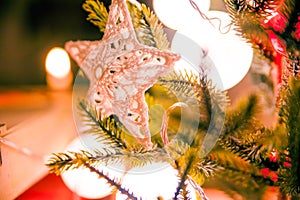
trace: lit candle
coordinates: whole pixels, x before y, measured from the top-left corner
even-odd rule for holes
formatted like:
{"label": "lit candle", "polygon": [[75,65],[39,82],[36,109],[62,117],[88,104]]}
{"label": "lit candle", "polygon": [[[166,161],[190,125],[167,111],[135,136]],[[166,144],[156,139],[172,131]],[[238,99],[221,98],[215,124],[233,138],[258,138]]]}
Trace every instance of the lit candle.
{"label": "lit candle", "polygon": [[58,47],[53,47],[49,52],[46,58],[46,81],[49,88],[53,90],[63,90],[70,89],[72,84],[73,78],[72,71],[71,73],[70,59],[66,51],[62,48]]}

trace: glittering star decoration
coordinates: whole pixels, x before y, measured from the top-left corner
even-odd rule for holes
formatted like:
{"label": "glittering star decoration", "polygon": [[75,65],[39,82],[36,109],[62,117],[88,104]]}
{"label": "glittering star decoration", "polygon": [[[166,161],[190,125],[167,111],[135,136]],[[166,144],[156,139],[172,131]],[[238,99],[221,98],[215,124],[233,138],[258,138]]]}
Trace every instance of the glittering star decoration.
{"label": "glittering star decoration", "polygon": [[132,21],[125,0],[112,0],[106,27],[102,40],[98,41],[85,41],[67,42],[65,48],[82,69],[90,81],[90,87],[87,96],[88,100],[95,104],[97,110],[102,118],[107,117],[114,114],[131,134],[148,149],[152,148],[151,135],[148,122],[148,107],[145,101],[144,95],[145,91],[152,87],[159,77],[163,76],[172,70],[176,61],[180,59],[179,55],[174,53],[143,45],[138,42],[132,23]]}

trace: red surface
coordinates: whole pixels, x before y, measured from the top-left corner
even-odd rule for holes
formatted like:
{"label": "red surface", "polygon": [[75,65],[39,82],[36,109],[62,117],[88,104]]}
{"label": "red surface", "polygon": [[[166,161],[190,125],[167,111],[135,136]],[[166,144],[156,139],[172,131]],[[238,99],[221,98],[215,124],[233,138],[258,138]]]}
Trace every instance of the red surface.
{"label": "red surface", "polygon": [[[60,176],[57,176],[53,174],[49,174],[44,178],[40,181],[34,185],[18,197],[16,200],[87,200],[87,199],[79,197],[66,187]],[[114,200],[113,196],[109,196],[105,198],[100,199],[103,200]]]}

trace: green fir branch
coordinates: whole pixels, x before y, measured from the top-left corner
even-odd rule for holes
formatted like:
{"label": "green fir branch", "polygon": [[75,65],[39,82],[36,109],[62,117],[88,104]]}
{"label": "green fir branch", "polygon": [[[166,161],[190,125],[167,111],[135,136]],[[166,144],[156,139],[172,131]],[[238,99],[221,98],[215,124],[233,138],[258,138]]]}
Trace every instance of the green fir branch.
{"label": "green fir branch", "polygon": [[173,199],[184,200],[191,200],[190,196],[190,192],[187,188],[187,185],[188,187],[187,181],[186,181],[179,192],[178,196],[177,196]]}
{"label": "green fir branch", "polygon": [[197,171],[202,175],[203,175],[208,178],[215,175],[216,173],[222,169],[223,168],[220,168],[216,162],[211,160],[210,160],[205,159],[201,161],[197,164],[196,171]]}
{"label": "green fir branch", "polygon": [[[138,40],[143,44],[150,46],[156,47],[160,49],[169,49],[169,42],[165,33],[162,25],[159,21],[156,15],[146,5],[142,4],[140,9],[135,5],[129,2],[127,4],[132,20],[132,21]],[[103,3],[98,0],[87,0],[83,5],[83,9],[89,13],[87,19],[89,21],[100,29],[101,32],[104,32],[105,30],[108,17],[108,13],[106,8]]]}
{"label": "green fir branch", "polygon": [[174,200],[182,199],[179,197],[183,194],[186,187],[186,183],[185,183],[188,178],[189,173],[192,168],[194,163],[195,155],[194,156],[192,152],[191,154],[187,160],[186,164],[183,169],[182,167],[184,166],[179,166],[177,163],[177,169],[179,173],[178,175],[180,180],[178,186],[174,195]]}
{"label": "green fir branch", "polygon": [[81,115],[82,123],[85,125],[91,127],[84,132],[86,134],[94,134],[97,138],[98,142],[106,145],[112,148],[117,149],[126,149],[127,145],[124,138],[125,133],[124,130],[119,123],[115,121],[113,117],[109,117],[105,119],[101,120],[98,120],[96,116],[97,116],[96,110],[90,106],[84,101],[83,100],[79,102],[78,108],[79,112]]}
{"label": "green fir branch", "polygon": [[238,138],[239,138],[243,137],[247,135],[245,131],[253,133],[257,129],[259,128],[257,120],[256,121],[255,116],[258,112],[258,97],[255,95],[250,95],[247,100],[241,101],[239,105],[237,105],[234,109],[227,111],[226,115],[226,119],[222,138],[221,139],[225,138],[227,136],[234,136]]}
{"label": "green fir branch", "polygon": [[181,140],[172,140],[168,145],[164,146],[164,150],[168,156],[173,161],[174,161],[181,157],[185,155],[185,154],[189,148],[189,145]]}
{"label": "green fir branch", "polygon": [[142,4],[140,8],[133,4],[128,1],[127,3],[135,30],[138,40],[143,44],[150,46],[156,47],[160,49],[169,49],[169,42],[161,24],[160,23],[157,17],[146,5]]}
{"label": "green fir branch", "polygon": [[195,158],[195,163],[189,173],[190,178],[192,177],[194,183],[199,186],[204,184],[206,180],[214,176],[219,173],[221,172],[219,171],[224,169],[218,165],[220,164],[216,162],[206,158],[202,158],[202,159],[197,158],[196,160]]}
{"label": "green fir branch", "polygon": [[218,146],[204,159],[208,161],[207,162],[211,161],[217,163],[218,169],[218,171],[223,171],[227,169],[234,169],[240,172],[248,174],[256,174],[258,173],[258,169],[257,166],[250,164],[250,162],[240,157],[232,152],[228,151],[226,151]]}
{"label": "green fir branch", "polygon": [[99,156],[95,156],[92,154],[86,151],[82,151],[78,152],[74,152],[62,153],[55,154],[51,157],[46,165],[46,166],[50,168],[48,172],[53,173],[60,175],[65,171],[73,169],[77,169],[81,167],[85,167],[89,169],[92,173],[93,172],[97,173],[100,177],[105,179],[110,185],[115,187],[122,193],[133,199],[138,199],[134,197],[133,193],[129,193],[129,190],[126,189],[122,187],[120,183],[115,178],[113,179],[111,178],[106,174],[102,171],[99,170],[94,167],[97,163],[98,162],[94,162],[99,159]]}
{"label": "green fir branch", "polygon": [[242,144],[241,140],[238,139],[232,136],[230,136],[226,138],[225,141],[222,141],[222,146],[227,150],[232,152],[236,154],[240,157],[246,160],[248,160],[252,163],[255,163],[259,165],[262,164],[265,159],[266,158],[264,158],[267,151],[264,147],[264,145],[258,144],[255,142],[246,144]]}
{"label": "green fir branch", "polygon": [[185,101],[191,98],[195,98],[200,100],[201,96],[201,95],[197,93],[196,87],[198,76],[194,75],[195,74],[187,75],[189,74],[184,72],[186,71],[180,71],[178,72],[174,72],[170,73],[166,76],[158,80],[158,84],[168,89],[168,93],[175,95],[180,101]]}
{"label": "green fir branch", "polygon": [[206,180],[204,186],[209,188],[210,187],[216,188],[222,190],[234,199],[238,198],[237,196],[243,197],[243,199],[259,199],[264,193],[266,187],[275,183],[268,178],[264,178],[258,167],[243,159],[239,156],[229,151],[225,151],[219,147],[213,150],[206,159],[208,161],[212,161],[217,164],[218,168],[218,173],[217,173]]}
{"label": "green fir branch", "polygon": [[87,151],[74,152],[60,153],[53,154],[46,165],[50,168],[50,172],[58,175],[67,170],[71,169],[75,169],[81,167],[83,163],[89,163],[95,166],[101,164],[107,165],[111,164],[112,165],[116,165],[120,164],[124,165],[128,168],[142,167],[149,164],[156,162],[171,162],[172,160],[165,150],[161,149],[146,150],[141,147],[139,148],[131,148],[128,150],[123,150],[119,152],[113,152],[109,149],[104,148],[99,151],[95,151],[91,153]]}
{"label": "green fir branch", "polygon": [[227,9],[232,19],[232,23],[235,25],[235,29],[239,34],[241,36],[247,40],[252,46],[254,48],[267,58],[273,61],[274,57],[274,49],[270,40],[269,35],[266,29],[262,23],[264,21],[275,11],[271,12],[277,7],[278,2],[273,0],[260,0],[248,1],[244,0],[240,1],[232,0],[226,0],[225,3]]}
{"label": "green fir branch", "polygon": [[204,187],[208,188],[212,188],[220,190],[224,192],[228,195],[233,199],[241,199],[245,200],[252,199],[262,199],[263,195],[264,195],[268,185],[264,184],[265,180],[262,176],[258,176],[245,173],[238,171],[236,171],[233,167],[233,170],[227,169],[223,171],[222,171],[215,176],[205,182]]}
{"label": "green fir branch", "polygon": [[175,95],[179,101],[185,102],[193,109],[199,109],[201,114],[200,119],[200,126],[203,130],[207,130],[209,124],[211,120],[212,114],[214,111],[214,114],[219,113],[223,113],[227,104],[228,100],[225,92],[217,90],[215,86],[213,86],[211,80],[209,80],[205,74],[195,75],[191,73],[186,73],[186,71],[180,71],[176,72],[170,73],[166,76],[160,79],[157,83],[168,89],[167,90],[170,95]]}
{"label": "green fir branch", "polygon": [[58,153],[54,153],[50,158],[46,164],[46,165],[49,169],[50,174],[51,173],[55,173],[56,175],[60,175],[65,171],[82,167],[84,163],[92,163],[94,159],[94,155],[87,151],[83,151],[78,152]]}
{"label": "green fir branch", "polygon": [[283,15],[286,21],[286,27],[284,27],[284,32],[273,30],[275,34],[279,37],[281,41],[284,41],[284,44],[287,51],[287,55],[290,59],[294,60],[295,58],[299,60],[300,43],[299,39],[296,39],[295,34],[296,29],[296,25],[299,21],[298,16],[299,18],[300,8],[300,2],[297,0],[284,0],[278,11]]}
{"label": "green fir branch", "polygon": [[278,1],[274,0],[255,0],[251,1],[243,0],[238,1],[234,0],[225,0],[227,11],[232,15],[243,14],[246,12],[247,12],[251,13],[257,17],[264,17],[268,15],[270,15],[270,10],[274,10],[278,5]]}
{"label": "green fir branch", "polygon": [[140,148],[130,148],[112,156],[106,157],[106,162],[115,163],[121,163],[130,168],[138,167],[142,167],[152,163],[159,162],[170,162],[172,161],[167,152],[163,149],[155,148],[151,150],[147,150],[142,147],[138,147]]}
{"label": "green fir branch", "polygon": [[[281,162],[281,157],[284,157],[284,153],[286,149],[286,145],[287,143],[284,138],[287,136],[282,133],[281,127],[274,130],[270,130],[262,128],[254,133],[240,138],[232,137],[234,136],[229,136],[223,139],[218,144],[227,151],[231,152],[248,162],[260,168],[272,168],[272,170],[277,171]],[[275,162],[270,161],[270,156],[272,151],[276,150],[279,159]]]}
{"label": "green fir branch", "polygon": [[289,83],[288,87],[283,90],[282,98],[282,103],[280,109],[281,122],[285,124],[287,129],[288,137],[288,144],[289,156],[291,160],[291,166],[283,172],[283,183],[280,188],[285,192],[294,196],[297,196],[300,192],[300,153],[299,155],[300,149],[300,125],[299,121],[300,117],[300,82],[299,78],[295,77],[291,77]]}
{"label": "green fir branch", "polygon": [[145,17],[142,11],[135,5],[128,1],[127,3],[135,30],[137,38],[138,39],[140,43],[150,46],[156,47],[156,43],[151,31],[149,24],[146,22]]}
{"label": "green fir branch", "polygon": [[145,4],[142,4],[142,11],[145,17],[145,21],[149,24],[150,29],[156,44],[156,47],[160,49],[169,49],[169,41],[168,41],[166,33],[164,32],[162,24],[160,23],[158,18],[154,13],[154,12],[149,9]]}
{"label": "green fir branch", "polygon": [[88,163],[84,163],[84,166],[90,170],[92,172],[97,173],[100,178],[104,178],[110,185],[117,188],[122,194],[127,195],[127,197],[133,200],[138,200],[138,198],[134,196],[134,194],[129,192],[129,189],[125,189],[116,179],[112,179],[106,174],[104,172],[97,169]]}
{"label": "green fir branch", "polygon": [[99,2],[99,0],[86,0],[82,7],[83,7],[84,10],[89,13],[87,19],[89,21],[100,29],[101,32],[104,32],[105,30],[108,17],[108,13],[106,8],[103,3],[104,2]]}

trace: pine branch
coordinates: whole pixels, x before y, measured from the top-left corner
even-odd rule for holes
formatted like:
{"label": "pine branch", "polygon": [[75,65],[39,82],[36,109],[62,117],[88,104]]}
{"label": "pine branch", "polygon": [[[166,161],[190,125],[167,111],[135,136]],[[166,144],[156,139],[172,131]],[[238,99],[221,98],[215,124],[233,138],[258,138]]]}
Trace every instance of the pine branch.
{"label": "pine branch", "polygon": [[164,150],[167,154],[170,159],[174,161],[175,160],[176,160],[180,157],[184,156],[188,149],[189,149],[189,145],[181,140],[172,140],[168,145],[164,146]]}
{"label": "pine branch", "polygon": [[127,197],[133,200],[138,200],[138,198],[134,196],[134,194],[129,192],[129,190],[122,187],[122,186],[119,182],[114,179],[112,179],[106,174],[105,174],[101,171],[92,166],[88,163],[86,163],[82,164],[92,172],[97,173],[99,177],[104,178],[110,185],[115,187],[123,194],[127,195]]}
{"label": "pine branch", "polygon": [[[273,170],[273,171],[277,171],[285,158],[284,153],[285,155],[287,141],[286,143],[285,139],[286,135],[283,131],[280,127],[273,130],[264,129],[259,130],[255,133],[240,139],[232,136],[229,136],[222,140],[219,144],[221,146],[227,151],[229,151],[233,153],[246,161],[248,161],[256,166],[261,169],[264,168],[269,168]],[[273,152],[275,149],[278,157],[278,160],[275,162],[270,160],[271,152]]]}
{"label": "pine branch", "polygon": [[228,10],[230,14],[235,15],[239,14],[243,14],[246,12],[252,13],[252,14],[257,16],[255,17],[265,17],[265,16],[270,14],[269,11],[275,9],[278,5],[278,1],[274,0],[254,0],[250,2],[251,1],[242,0],[236,1],[238,0],[225,0],[227,10]]}
{"label": "pine branch", "polygon": [[111,178],[106,174],[102,171],[99,170],[94,167],[96,165],[100,158],[103,159],[104,157],[109,158],[112,154],[107,153],[107,155],[102,154],[102,156],[98,155],[96,156],[86,151],[81,151],[79,152],[75,152],[61,153],[55,154],[50,158],[48,163],[46,164],[50,169],[50,173],[54,173],[58,175],[62,174],[65,171],[73,169],[77,169],[81,167],[85,167],[89,169],[92,173],[93,172],[97,173],[100,177],[105,179],[110,185],[115,187],[122,193],[126,195],[130,198],[133,199],[138,199],[131,193],[128,192],[130,191],[122,187],[120,183],[114,179]]}
{"label": "pine branch", "polygon": [[219,148],[216,148],[204,159],[208,161],[212,161],[217,164],[219,170],[216,174],[205,181],[205,187],[210,187],[217,188],[225,192],[229,195],[234,199],[237,198],[237,194],[240,194],[243,198],[248,199],[259,199],[264,193],[265,187],[274,184],[272,180],[268,178],[264,178],[262,174],[257,166],[251,164],[247,161],[229,151],[225,151]]}
{"label": "pine branch", "polygon": [[163,27],[159,22],[158,18],[157,17],[146,5],[142,4],[141,3],[141,8],[139,8],[135,5],[129,2],[127,2],[128,7],[130,12],[133,24],[138,40],[143,44],[150,46],[156,47],[160,49],[169,49],[169,42],[165,33],[164,32]]}
{"label": "pine branch", "polygon": [[98,137],[97,138],[98,142],[106,145],[112,148],[117,149],[126,149],[127,147],[124,137],[125,134],[123,129],[119,123],[117,122],[111,117],[101,120],[97,120],[96,113],[95,109],[91,108],[85,101],[80,101],[78,107],[79,112],[82,116],[83,124],[90,127],[91,128],[87,129],[84,133],[89,134],[93,134]]}
{"label": "pine branch", "polygon": [[201,111],[200,122],[200,127],[203,127],[204,130],[207,130],[209,123],[211,122],[212,112],[218,113],[223,112],[225,108],[228,101],[227,97],[225,93],[217,90],[213,85],[212,87],[212,82],[208,79],[206,75],[197,76],[191,73],[187,73],[183,71],[170,73],[165,77],[161,78],[158,82],[161,86],[166,87],[171,95],[175,95],[178,100],[186,103],[193,109],[198,109]]}
{"label": "pine branch", "polygon": [[59,175],[61,174],[65,171],[72,169],[76,169],[82,167],[84,163],[92,163],[94,159],[93,160],[94,157],[90,152],[86,151],[82,151],[78,152],[58,153],[54,153],[50,159],[49,159],[47,164],[46,165],[49,169],[50,167],[49,172],[52,173],[56,173],[54,174]]}
{"label": "pine branch", "polygon": [[138,39],[140,43],[150,46],[156,47],[156,42],[151,32],[151,30],[149,24],[146,22],[145,17],[142,11],[135,5],[129,2],[127,2],[128,7],[130,12],[133,24],[134,28],[135,26],[135,31]]}
{"label": "pine branch", "polygon": [[89,13],[87,19],[88,20],[93,24],[98,27],[99,27],[100,31],[103,32],[105,31],[108,15],[107,9],[106,8],[102,2],[99,2],[99,0],[86,0],[84,4],[83,5],[83,9],[87,12]]}
{"label": "pine branch", "polygon": [[108,161],[111,163],[117,163],[115,162],[121,163],[130,168],[138,167],[142,167],[149,164],[157,162],[171,162],[172,160],[168,154],[165,150],[166,149],[161,149],[155,148],[151,150],[147,150],[140,146],[141,147],[135,148],[130,148],[127,150],[112,156],[106,157],[107,163]]}
{"label": "pine branch", "polygon": [[249,162],[230,151],[223,151],[225,150],[219,147],[217,147],[205,158],[206,162],[210,162],[217,163],[218,168],[216,169],[221,172],[227,169],[233,169],[240,172],[247,174],[258,174],[258,170],[257,166],[250,164]]}
{"label": "pine branch", "polygon": [[[141,4],[141,10],[135,5],[127,1],[128,10],[129,9],[132,20],[133,25],[137,35],[138,40],[143,44],[150,46],[156,47],[160,49],[169,49],[169,42],[161,24],[158,19],[154,12],[149,9],[145,4]],[[87,19],[88,20],[100,29],[101,33],[105,31],[108,15],[107,9],[102,2],[91,0],[87,0],[83,5],[83,9],[89,13]]]}
{"label": "pine branch", "polygon": [[212,178],[207,180],[205,183],[204,187],[209,188],[219,189],[227,194],[233,199],[263,199],[262,197],[265,193],[266,189],[269,184],[265,184],[266,180],[261,176],[255,176],[255,177],[250,174],[245,173],[234,170],[226,169],[226,170],[222,171]]}
{"label": "pine branch", "polygon": [[215,175],[217,171],[219,171],[221,169],[215,161],[205,159],[203,160],[197,164],[197,168],[196,172],[197,170],[201,175],[205,175],[206,177],[210,177]]}
{"label": "pine branch", "polygon": [[178,186],[174,195],[174,200],[180,199],[180,194],[182,194],[184,190],[185,186],[185,183],[188,178],[189,171],[191,170],[194,163],[195,156],[192,154],[191,154],[187,161],[186,165],[182,170],[182,166],[178,166],[177,164],[177,169],[179,173],[179,175],[180,181]]}
{"label": "pine branch", "polygon": [[92,153],[85,151],[75,152],[59,153],[55,154],[51,157],[46,165],[50,168],[50,172],[58,175],[65,171],[71,169],[75,169],[81,167],[85,163],[93,164],[95,166],[101,164],[107,165],[112,164],[112,165],[116,164],[120,164],[124,165],[129,168],[141,167],[154,162],[171,162],[171,159],[167,152],[162,149],[145,150],[142,147],[138,148],[133,148],[132,148],[118,152],[113,152],[108,149],[101,149],[101,151],[96,151]]}
{"label": "pine branch", "polygon": [[160,49],[169,49],[169,42],[165,33],[163,29],[163,27],[156,15],[155,15],[153,11],[150,10],[146,5],[142,4],[142,11],[145,17],[146,22],[148,23],[152,34],[156,44],[156,47]]}
{"label": "pine branch", "polygon": [[300,11],[300,2],[297,0],[285,0],[281,6],[280,7],[279,12],[282,13],[287,20],[287,23],[283,33],[276,31],[275,32],[281,39],[281,40],[285,41],[286,48],[288,53],[289,51],[292,55],[292,57],[298,54],[298,58],[299,60],[300,42],[295,38],[294,34],[296,27],[296,23],[300,21],[298,19]]}
{"label": "pine branch", "polygon": [[255,163],[259,165],[262,164],[265,159],[264,156],[265,155],[267,151],[264,147],[264,145],[261,145],[254,142],[252,143],[246,144],[242,144],[242,142],[238,139],[234,137],[230,136],[226,138],[226,139],[223,143],[222,141],[222,146],[227,150],[228,150],[236,154],[240,157],[246,160],[248,160],[252,163]]}
{"label": "pine branch", "polygon": [[282,190],[294,196],[300,193],[300,154],[299,156],[300,148],[300,125],[299,121],[300,117],[300,80],[295,77],[291,77],[288,85],[283,92],[283,98],[282,103],[280,109],[281,122],[285,124],[287,129],[288,135],[288,144],[289,156],[291,159],[291,167],[287,168],[285,173],[283,173],[284,178],[283,179]]}
{"label": "pine branch", "polygon": [[191,117],[190,121],[197,120],[198,132],[194,137],[190,146],[198,148],[201,152],[201,156],[205,156],[213,147],[219,136],[222,132],[222,130],[225,118],[225,109],[228,101],[227,97],[225,93],[216,89],[212,84],[211,80],[209,80],[205,74],[199,74],[199,76],[190,73],[178,72],[174,72],[169,74],[165,77],[161,78],[158,83],[164,87],[166,87],[169,92],[177,97],[178,100],[187,104],[191,109],[197,113],[198,109],[200,113],[200,116]]}
{"label": "pine branch", "polygon": [[203,159],[196,158],[198,159],[195,159],[193,166],[189,173],[189,181],[191,182],[190,178],[191,180],[192,178],[194,185],[195,183],[196,188],[193,189],[197,190],[199,193],[200,191],[199,195],[202,195],[199,187],[205,183],[207,179],[208,179],[221,172],[220,171],[224,169],[216,162],[206,158],[201,158]]}
{"label": "pine branch", "polygon": [[187,186],[187,182],[185,182],[180,191],[180,192],[176,198],[175,196],[175,199],[186,200],[191,200],[191,198],[189,196],[190,193],[187,188],[188,184]]}
{"label": "pine branch", "polygon": [[244,38],[250,43],[251,43],[254,48],[267,58],[273,61],[275,51],[269,38],[269,35],[262,23],[264,21],[275,11],[271,12],[278,6],[278,2],[273,0],[260,0],[248,1],[244,0],[240,1],[234,0],[226,0],[225,3],[227,9],[232,19],[233,24],[235,24],[235,30]]}
{"label": "pine branch", "polygon": [[223,135],[222,137],[224,138],[230,135],[236,137],[241,138],[247,135],[245,132],[246,131],[254,133],[258,126],[257,125],[257,121],[255,118],[255,114],[259,113],[258,112],[258,100],[257,96],[253,95],[250,95],[247,100],[243,101],[237,106],[234,109],[227,112]]}
{"label": "pine branch", "polygon": [[164,77],[159,79],[158,84],[159,84],[167,88],[170,94],[171,95],[175,95],[180,101],[184,101],[187,99],[191,98],[195,98],[199,99],[201,98],[200,94],[198,94],[195,87],[196,87],[198,76],[194,75],[189,75],[183,71],[178,71],[180,72],[173,72]]}

